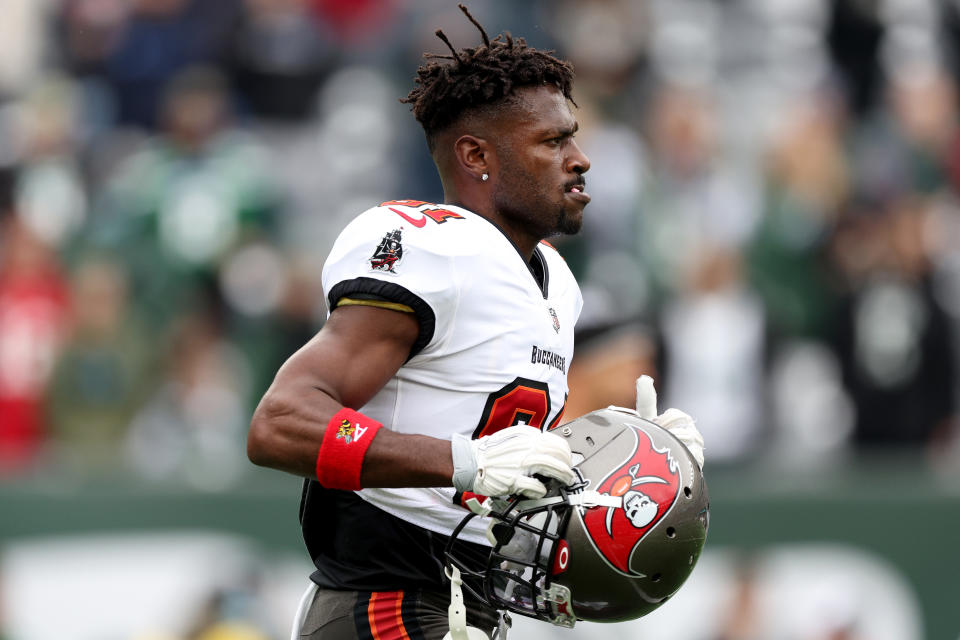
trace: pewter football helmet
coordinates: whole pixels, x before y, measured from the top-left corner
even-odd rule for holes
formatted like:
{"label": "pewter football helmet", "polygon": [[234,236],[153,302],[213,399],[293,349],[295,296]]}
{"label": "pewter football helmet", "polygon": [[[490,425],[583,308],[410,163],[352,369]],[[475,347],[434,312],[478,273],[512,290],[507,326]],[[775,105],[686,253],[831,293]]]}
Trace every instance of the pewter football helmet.
{"label": "pewter football helmet", "polygon": [[457,535],[475,513],[468,514],[447,545],[447,560],[461,571],[464,588],[492,606],[569,627],[577,620],[612,622],[639,618],[658,608],[679,589],[691,573],[704,545],[709,521],[709,498],[703,475],[684,445],[667,431],[629,410],[612,407],[583,416],[552,430],[569,441],[579,481],[565,488],[554,480],[546,497],[539,499],[488,500],[482,507],[474,503],[475,510],[492,518],[487,534],[493,547],[484,568],[470,567],[457,554]]}

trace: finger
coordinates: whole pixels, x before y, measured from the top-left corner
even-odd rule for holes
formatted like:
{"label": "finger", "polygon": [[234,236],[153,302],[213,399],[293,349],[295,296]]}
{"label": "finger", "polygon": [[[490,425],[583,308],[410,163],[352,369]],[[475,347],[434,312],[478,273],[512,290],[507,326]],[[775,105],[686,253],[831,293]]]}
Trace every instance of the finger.
{"label": "finger", "polygon": [[704,448],[700,446],[692,446],[687,448],[696,460],[699,467],[702,471],[704,464]]}
{"label": "finger", "polygon": [[653,379],[647,375],[643,375],[636,380],[636,410],[640,417],[646,419],[651,419],[657,416],[657,394],[654,385]]}
{"label": "finger", "polygon": [[486,447],[499,446],[503,446],[507,443],[513,445],[518,442],[522,442],[527,439],[539,436],[540,432],[537,428],[527,425],[516,425],[499,430],[491,435],[480,437]]}
{"label": "finger", "polygon": [[551,454],[560,459],[570,460],[572,454],[567,440],[554,433],[547,432],[543,432],[536,443],[537,450]]}
{"label": "finger", "polygon": [[702,471],[704,464],[704,448],[698,444],[694,443],[684,443],[687,450],[695,460],[698,466]]}
{"label": "finger", "polygon": [[693,431],[689,429],[678,429],[670,431],[676,439],[686,445],[688,449],[695,446],[700,447],[704,446],[703,437],[699,431]]}
{"label": "finger", "polygon": [[530,443],[525,461],[532,460],[535,455],[538,459],[546,457],[551,458],[560,462],[567,467],[571,466],[572,454],[569,445],[567,441],[554,434],[548,434],[544,433],[539,439]]}
{"label": "finger", "polygon": [[551,478],[559,482],[564,486],[572,484],[576,476],[571,469],[562,469],[535,467],[528,470],[530,474],[543,478]]}
{"label": "finger", "polygon": [[672,430],[677,428],[688,427],[694,428],[695,423],[692,416],[676,408],[670,408],[658,417],[656,422],[665,429]]}
{"label": "finger", "polygon": [[668,430],[686,444],[695,444],[702,447],[705,444],[701,433],[694,428],[682,427],[681,428]]}
{"label": "finger", "polygon": [[546,489],[545,485],[536,479],[524,476],[518,476],[515,480],[515,493],[522,495],[528,498],[542,498],[546,493]]}
{"label": "finger", "polygon": [[524,460],[524,468],[527,474],[538,474],[557,479],[565,483],[571,482],[574,475],[569,460],[559,460],[550,456],[535,454]]}

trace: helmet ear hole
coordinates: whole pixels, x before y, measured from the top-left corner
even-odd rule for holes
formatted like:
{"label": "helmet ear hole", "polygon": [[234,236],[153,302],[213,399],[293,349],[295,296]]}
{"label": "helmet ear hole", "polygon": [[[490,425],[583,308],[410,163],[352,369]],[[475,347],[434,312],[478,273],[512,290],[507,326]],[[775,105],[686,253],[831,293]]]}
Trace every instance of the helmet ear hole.
{"label": "helmet ear hole", "polygon": [[655,583],[660,581],[662,577],[660,573],[657,573],[652,576],[651,575],[651,580]]}
{"label": "helmet ear hole", "polygon": [[676,531],[674,527],[669,527],[666,529],[666,533],[667,537],[671,538],[675,538],[676,536]]}
{"label": "helmet ear hole", "polygon": [[683,487],[683,492],[686,498],[691,498],[692,494],[692,489],[688,486]]}

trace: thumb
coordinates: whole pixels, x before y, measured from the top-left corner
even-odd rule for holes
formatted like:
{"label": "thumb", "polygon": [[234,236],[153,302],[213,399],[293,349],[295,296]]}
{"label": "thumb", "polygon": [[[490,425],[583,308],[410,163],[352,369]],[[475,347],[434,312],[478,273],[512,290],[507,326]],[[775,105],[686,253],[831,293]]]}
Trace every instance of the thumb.
{"label": "thumb", "polygon": [[636,380],[636,410],[640,417],[646,419],[654,419],[657,415],[657,394],[654,385],[653,379],[648,375],[644,375]]}

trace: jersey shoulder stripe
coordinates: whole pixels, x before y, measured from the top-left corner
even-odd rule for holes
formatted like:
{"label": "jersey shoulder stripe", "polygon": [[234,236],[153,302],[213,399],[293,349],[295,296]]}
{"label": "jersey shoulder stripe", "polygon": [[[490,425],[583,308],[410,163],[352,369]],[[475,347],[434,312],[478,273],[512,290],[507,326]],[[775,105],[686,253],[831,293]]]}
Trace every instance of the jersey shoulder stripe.
{"label": "jersey shoulder stripe", "polygon": [[420,296],[400,284],[369,277],[360,276],[340,281],[332,286],[327,297],[329,308],[334,310],[342,300],[361,295],[371,296],[377,300],[410,309],[416,315],[420,329],[417,339],[411,349],[408,360],[419,353],[433,338],[437,323],[436,315],[433,308]]}
{"label": "jersey shoulder stripe", "polygon": [[363,299],[359,298],[343,297],[336,304],[337,307],[346,306],[367,306],[380,308],[407,313],[414,313],[412,307],[403,304],[374,299]]}

